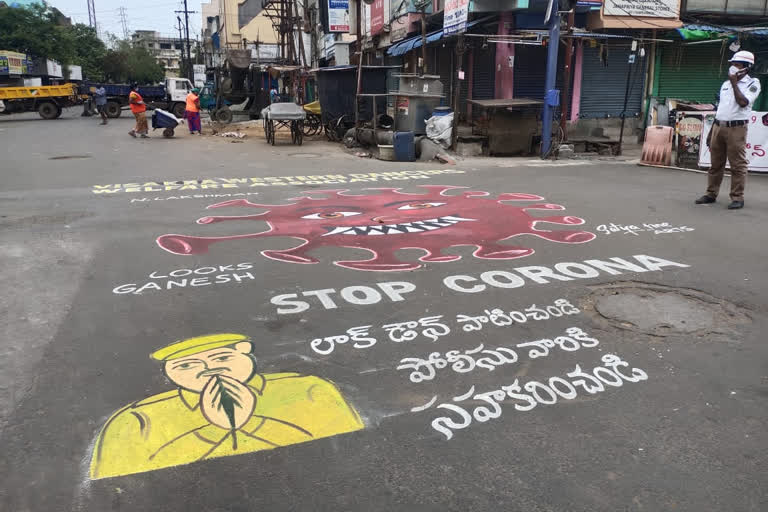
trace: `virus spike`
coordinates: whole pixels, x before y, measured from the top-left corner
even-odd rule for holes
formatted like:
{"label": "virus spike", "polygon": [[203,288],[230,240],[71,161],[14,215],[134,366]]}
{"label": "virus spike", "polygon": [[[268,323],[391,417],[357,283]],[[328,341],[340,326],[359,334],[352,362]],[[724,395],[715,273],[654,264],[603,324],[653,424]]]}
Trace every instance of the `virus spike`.
{"label": "virus spike", "polygon": [[565,225],[581,225],[585,223],[585,220],[581,218],[573,216],[550,216],[548,217],[543,217],[537,218],[533,221],[533,225],[543,222],[550,223]]}
{"label": "virus spike", "polygon": [[550,203],[546,203],[544,204],[539,204],[529,205],[521,208],[524,210],[563,210],[566,208],[561,205]]}
{"label": "virus spike", "polygon": [[254,215],[240,216],[206,216],[201,218],[196,221],[197,224],[210,224],[232,220],[262,220],[258,218],[265,215],[270,212],[268,211]]}
{"label": "virus spike", "polygon": [[267,258],[285,262],[301,264],[314,264],[319,262],[319,260],[306,254],[308,248],[306,243],[294,248],[285,250],[265,250],[260,253]]}
{"label": "virus spike", "polygon": [[533,194],[519,193],[502,193],[496,198],[500,201],[523,201],[540,200],[544,200],[544,197],[537,195]]}
{"label": "virus spike", "polygon": [[512,259],[527,256],[534,253],[533,249],[517,246],[490,243],[478,246],[477,250],[473,254],[473,256],[483,259]]}
{"label": "virus spike", "polygon": [[243,239],[256,238],[265,235],[271,231],[266,231],[260,233],[230,236],[224,237],[202,237],[172,234],[163,235],[157,238],[156,242],[160,247],[169,252],[180,255],[201,254],[208,252],[209,246],[217,242]]}
{"label": "virus spike", "polygon": [[544,239],[556,242],[574,244],[586,243],[592,240],[597,236],[594,233],[582,231],[534,231],[530,234]]}

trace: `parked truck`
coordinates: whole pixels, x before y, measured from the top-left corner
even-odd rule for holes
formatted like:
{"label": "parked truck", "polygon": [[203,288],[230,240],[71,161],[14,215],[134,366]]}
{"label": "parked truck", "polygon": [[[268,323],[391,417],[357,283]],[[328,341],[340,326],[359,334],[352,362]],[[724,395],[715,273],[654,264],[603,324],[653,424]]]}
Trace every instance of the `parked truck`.
{"label": "parked truck", "polygon": [[[169,111],[179,118],[184,115],[186,96],[193,87],[192,83],[186,78],[167,78],[164,85],[155,85],[139,86],[138,91],[149,106]],[[129,108],[128,98],[130,91],[130,86],[126,84],[86,83],[81,86],[81,94],[91,94],[96,88],[101,87],[105,89],[107,97],[106,110],[107,116],[111,118],[119,118],[123,110]]]}
{"label": "parked truck", "polygon": [[76,84],[63,84],[65,85],[22,87],[0,87],[0,114],[12,114],[26,112],[38,112],[43,119],[54,119],[61,116],[63,108],[81,103]]}

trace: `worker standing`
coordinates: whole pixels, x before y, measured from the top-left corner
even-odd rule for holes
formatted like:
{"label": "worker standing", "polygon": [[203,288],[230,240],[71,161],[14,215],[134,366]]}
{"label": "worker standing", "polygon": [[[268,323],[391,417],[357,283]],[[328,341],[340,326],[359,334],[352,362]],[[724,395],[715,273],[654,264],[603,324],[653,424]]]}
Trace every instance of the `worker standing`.
{"label": "worker standing", "polygon": [[135,117],[136,121],[135,128],[128,133],[134,138],[138,135],[142,138],[148,138],[148,126],[146,118],[146,106],[141,95],[138,93],[138,85],[134,83],[131,86],[131,91],[129,95],[129,102],[131,110]]}
{"label": "worker standing", "polygon": [[99,86],[99,87],[95,89],[93,93],[94,101],[97,110],[100,115],[102,120],[101,125],[105,125],[108,123],[106,111],[106,106],[107,100],[106,91],[103,86]]}
{"label": "worker standing", "polygon": [[707,140],[711,153],[711,166],[708,176],[708,185],[706,194],[695,201],[696,204],[710,204],[715,202],[724,176],[726,160],[730,163],[731,177],[730,203],[728,209],[740,209],[744,207],[744,193],[748,164],[746,156],[746,146],[748,126],[752,113],[752,107],[761,90],[760,81],[747,75],[755,62],[754,54],[747,51],[738,51],[730,58],[731,65],[729,69],[728,79],[723,84],[720,91],[719,103],[714,123]]}
{"label": "worker standing", "polygon": [[201,127],[199,89],[194,87],[186,97],[185,116],[187,120],[190,134],[194,135],[196,132],[202,136]]}

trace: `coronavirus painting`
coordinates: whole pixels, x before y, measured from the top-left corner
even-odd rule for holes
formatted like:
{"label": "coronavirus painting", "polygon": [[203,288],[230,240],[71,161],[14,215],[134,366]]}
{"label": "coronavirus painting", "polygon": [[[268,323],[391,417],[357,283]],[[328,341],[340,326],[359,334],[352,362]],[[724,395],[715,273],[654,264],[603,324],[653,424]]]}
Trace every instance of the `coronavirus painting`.
{"label": "coronavirus painting", "polygon": [[[502,193],[494,198],[488,192],[465,190],[457,194],[449,191],[466,187],[427,185],[421,193],[407,193],[395,188],[366,189],[361,193],[353,193],[348,190],[313,191],[306,196],[289,199],[288,204],[272,205],[253,203],[243,198],[210,205],[208,209],[253,208],[265,211],[251,215],[202,217],[196,223],[203,225],[214,225],[225,222],[245,233],[220,236],[196,236],[165,234],[156,239],[160,247],[174,254],[187,255],[206,253],[211,245],[222,242],[275,237],[292,237],[301,241],[300,245],[286,250],[262,250],[261,255],[278,261],[301,264],[313,264],[321,261],[310,252],[321,247],[340,247],[366,250],[372,255],[369,259],[333,261],[336,265],[351,269],[369,271],[405,271],[420,268],[424,263],[449,262],[461,259],[461,255],[444,253],[449,247],[474,246],[473,256],[482,259],[513,259],[531,255],[533,248],[501,242],[528,235],[564,244],[581,244],[595,239],[593,232],[569,229],[550,229],[554,226],[582,225],[585,221],[577,216],[540,215],[536,212],[565,210],[564,206],[543,202],[544,198],[538,195],[522,193]],[[424,253],[415,261],[403,261],[396,252],[402,249],[418,249]],[[249,221],[265,221],[269,229],[254,233],[242,228]]]}

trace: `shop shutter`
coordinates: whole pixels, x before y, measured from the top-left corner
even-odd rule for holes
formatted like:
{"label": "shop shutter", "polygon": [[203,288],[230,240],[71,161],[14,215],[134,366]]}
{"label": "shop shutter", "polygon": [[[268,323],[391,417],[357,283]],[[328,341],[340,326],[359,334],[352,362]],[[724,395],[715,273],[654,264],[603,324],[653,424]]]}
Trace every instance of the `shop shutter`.
{"label": "shop shutter", "polygon": [[701,102],[708,103],[714,102],[721,86],[726,77],[729,65],[727,61],[732,53],[720,44],[714,43],[693,45],[666,45],[660,44],[661,60],[658,72],[659,85],[657,97]]}
{"label": "shop shutter", "polygon": [[643,91],[648,59],[640,57],[638,53],[634,64],[629,64],[630,46],[608,46],[605,62],[601,62],[599,47],[590,47],[585,44],[583,56],[581,100],[579,118],[597,118],[620,117],[623,109],[627,83],[627,77],[628,71],[631,66],[630,89],[625,117],[636,117],[641,116]]}
{"label": "shop shutter", "polygon": [[[513,84],[513,97],[518,98],[526,98],[544,100],[545,88],[547,53],[547,48],[543,46],[517,45],[515,49]],[[561,46],[558,56],[558,70],[555,87],[563,93],[563,86],[564,50]],[[570,101],[566,102],[561,95],[561,104],[565,102],[570,108]],[[555,117],[559,117],[559,106],[555,111]],[[571,92],[573,89],[573,72],[571,78]]]}
{"label": "shop shutter", "polygon": [[456,70],[453,65],[455,58],[455,45],[447,44],[443,47],[441,43],[438,47],[438,52],[436,60],[437,64],[437,68],[435,74],[439,75],[443,86],[443,93],[444,97],[440,100],[440,105],[445,106],[451,106],[453,96],[452,93]]}
{"label": "shop shutter", "polygon": [[515,49],[513,83],[513,95],[517,98],[528,98],[540,100],[544,100],[544,92],[546,72],[547,51],[545,47],[525,45],[517,45]]}
{"label": "shop shutter", "polygon": [[495,86],[495,44],[488,44],[485,48],[479,47],[473,49],[474,54],[473,71],[473,80],[472,99],[482,100],[494,98]]}

